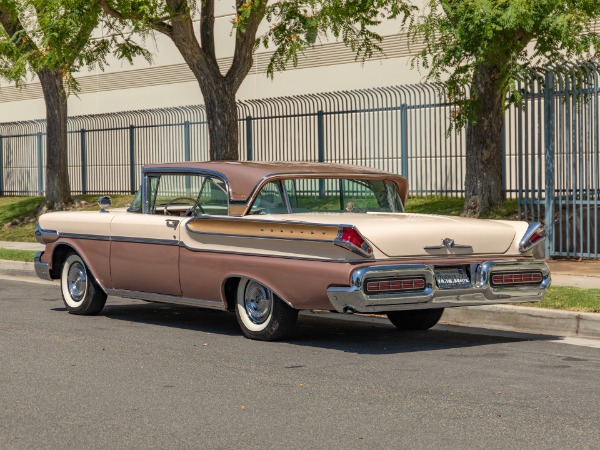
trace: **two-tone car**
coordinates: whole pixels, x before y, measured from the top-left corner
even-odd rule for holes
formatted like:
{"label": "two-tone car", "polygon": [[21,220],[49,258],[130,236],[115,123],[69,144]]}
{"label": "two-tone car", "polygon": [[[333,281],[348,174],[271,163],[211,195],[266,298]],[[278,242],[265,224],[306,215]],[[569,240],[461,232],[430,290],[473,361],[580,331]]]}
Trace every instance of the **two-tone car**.
{"label": "two-tone car", "polygon": [[36,233],[37,239],[47,247],[34,260],[39,277],[60,280],[65,307],[73,314],[98,314],[103,308],[108,295],[142,300],[215,309],[234,312],[244,334],[252,339],[273,340],[290,335],[300,310],[328,310],[343,313],[385,314],[401,330],[425,330],[437,324],[445,308],[542,300],[551,280],[546,262],[533,258],[533,248],[544,240],[541,224],[516,221],[486,220],[405,213],[408,180],[395,174],[361,167],[320,163],[194,162],[148,165],[142,168],[141,187],[128,209],[110,209],[108,197],[102,198],[100,212],[57,212],[41,215]]}

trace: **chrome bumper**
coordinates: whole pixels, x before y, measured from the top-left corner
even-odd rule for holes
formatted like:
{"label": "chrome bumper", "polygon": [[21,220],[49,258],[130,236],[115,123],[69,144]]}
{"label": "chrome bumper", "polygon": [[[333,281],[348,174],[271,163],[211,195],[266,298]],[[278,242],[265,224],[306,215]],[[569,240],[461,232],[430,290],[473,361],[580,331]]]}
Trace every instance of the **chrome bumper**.
{"label": "chrome bumper", "polygon": [[52,281],[50,274],[49,265],[46,263],[41,262],[41,257],[44,252],[37,252],[34,258],[34,265],[35,271],[38,277],[42,279]]}
{"label": "chrome bumper", "polygon": [[[470,265],[471,287],[455,289],[440,289],[436,284],[433,265],[420,264],[365,267],[354,271],[351,276],[352,285],[348,287],[332,287],[328,289],[327,294],[331,303],[338,312],[359,312],[366,313],[438,308],[538,301],[542,299],[551,281],[550,272],[546,263],[540,259],[529,261],[489,261]],[[368,295],[363,288],[370,278],[402,277],[405,276],[421,276],[426,279],[424,290],[402,293]],[[540,285],[532,286],[521,286],[493,287],[490,282],[492,273],[500,271],[521,271],[523,270],[538,270],[542,272],[542,281]]]}

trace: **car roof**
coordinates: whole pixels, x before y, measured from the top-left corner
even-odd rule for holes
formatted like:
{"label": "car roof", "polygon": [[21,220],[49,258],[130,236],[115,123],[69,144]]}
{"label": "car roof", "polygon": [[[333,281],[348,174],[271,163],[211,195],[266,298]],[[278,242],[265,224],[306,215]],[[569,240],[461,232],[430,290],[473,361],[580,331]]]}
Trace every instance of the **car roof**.
{"label": "car roof", "polygon": [[373,177],[392,178],[401,178],[400,176],[379,170],[357,166],[331,163],[299,162],[258,162],[236,161],[207,161],[203,162],[187,162],[152,164],[143,166],[144,171],[159,171],[163,170],[174,171],[181,169],[187,171],[197,171],[218,173],[225,177],[230,187],[231,201],[246,201],[260,182],[266,179],[281,176],[300,176],[304,175],[311,176],[334,176],[347,175],[351,176],[364,175]]}

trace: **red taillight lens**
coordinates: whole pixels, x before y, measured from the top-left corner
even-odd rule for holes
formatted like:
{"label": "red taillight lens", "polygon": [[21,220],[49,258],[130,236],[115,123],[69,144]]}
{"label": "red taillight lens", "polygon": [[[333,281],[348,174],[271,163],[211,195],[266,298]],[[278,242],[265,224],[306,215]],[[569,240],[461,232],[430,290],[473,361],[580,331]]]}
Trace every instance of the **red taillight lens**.
{"label": "red taillight lens", "polygon": [[504,273],[496,273],[492,275],[491,280],[492,286],[523,285],[538,285],[543,281],[543,277],[541,272],[513,272],[509,273],[508,272]]}
{"label": "red taillight lens", "polygon": [[349,247],[349,249],[354,251],[357,250],[362,254],[371,255],[372,253],[372,249],[371,247],[357,230],[356,228],[352,227],[343,227],[341,231],[337,240],[338,244],[342,244]]}
{"label": "red taillight lens", "polygon": [[425,279],[421,277],[416,278],[393,278],[373,280],[368,280],[365,286],[367,294],[398,292],[409,291],[422,291],[425,287]]}
{"label": "red taillight lens", "polygon": [[534,232],[529,239],[529,242],[530,240],[531,244],[535,244],[540,241],[544,238],[543,234],[537,233],[539,232]]}
{"label": "red taillight lens", "polygon": [[528,251],[545,239],[545,234],[544,230],[539,223],[530,223],[528,228],[525,234],[521,240],[519,244],[519,250],[523,253]]}

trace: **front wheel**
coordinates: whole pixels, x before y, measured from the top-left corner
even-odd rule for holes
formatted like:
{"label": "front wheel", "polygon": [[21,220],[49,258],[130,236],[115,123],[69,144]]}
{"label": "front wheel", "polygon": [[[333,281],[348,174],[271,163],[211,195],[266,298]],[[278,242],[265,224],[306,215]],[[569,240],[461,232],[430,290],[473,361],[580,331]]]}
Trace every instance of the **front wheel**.
{"label": "front wheel", "polygon": [[252,339],[270,341],[278,340],[287,336],[292,332],[297,319],[298,311],[288,305],[273,293],[269,288],[254,280],[244,278],[239,281],[236,297],[236,316],[239,324],[245,336]]}
{"label": "front wheel", "polygon": [[426,330],[436,325],[442,316],[444,309],[441,308],[437,309],[428,309],[404,311],[387,312],[388,319],[400,330]]}
{"label": "front wheel", "polygon": [[61,274],[61,290],[65,306],[70,313],[81,315],[94,315],[99,313],[103,308],[105,304],[107,296],[99,286],[87,268],[81,257],[75,253],[69,254],[64,263]]}

